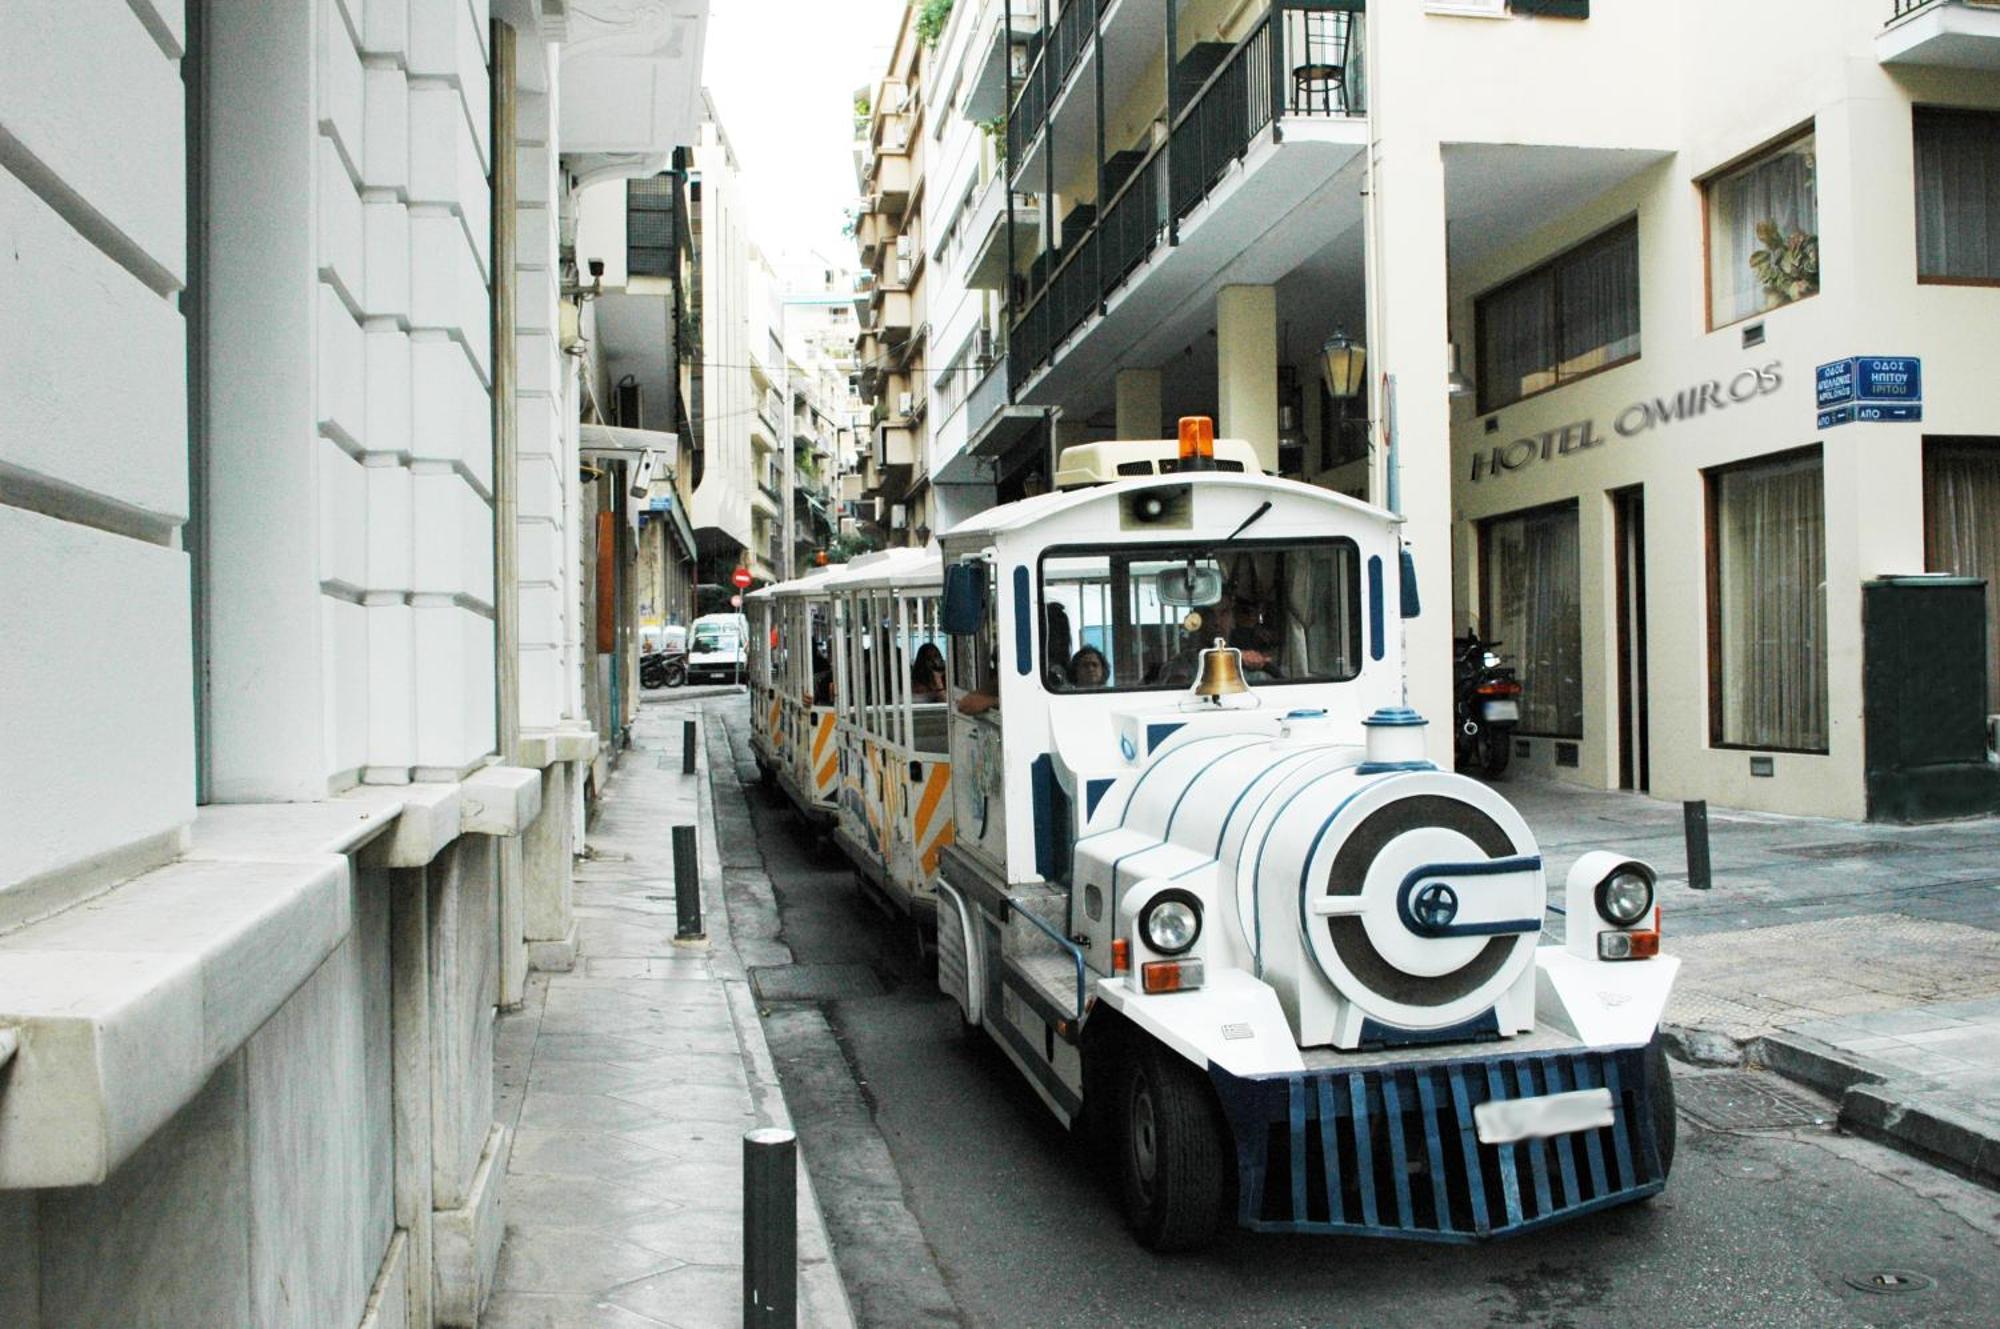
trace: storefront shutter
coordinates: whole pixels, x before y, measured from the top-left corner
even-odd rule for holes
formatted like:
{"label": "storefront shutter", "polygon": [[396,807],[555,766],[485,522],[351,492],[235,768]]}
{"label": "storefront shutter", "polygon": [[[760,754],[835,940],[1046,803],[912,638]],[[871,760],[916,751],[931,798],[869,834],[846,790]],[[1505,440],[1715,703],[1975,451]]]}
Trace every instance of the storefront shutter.
{"label": "storefront shutter", "polygon": [[1588,19],[1590,9],[1589,0],[1510,0],[1510,6],[1514,13],[1563,18]]}

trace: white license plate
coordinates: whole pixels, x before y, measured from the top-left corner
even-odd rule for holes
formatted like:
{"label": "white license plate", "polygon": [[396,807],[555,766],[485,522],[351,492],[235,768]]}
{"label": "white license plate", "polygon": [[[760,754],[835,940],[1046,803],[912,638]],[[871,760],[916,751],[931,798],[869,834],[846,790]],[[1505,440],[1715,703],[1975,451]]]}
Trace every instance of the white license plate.
{"label": "white license plate", "polygon": [[1519,718],[1518,702],[1511,700],[1490,700],[1483,703],[1483,718],[1489,722],[1517,722]]}
{"label": "white license plate", "polygon": [[1474,1107],[1478,1138],[1483,1144],[1500,1145],[1609,1126],[1614,1122],[1612,1099],[1608,1088],[1595,1088],[1529,1098],[1491,1101]]}

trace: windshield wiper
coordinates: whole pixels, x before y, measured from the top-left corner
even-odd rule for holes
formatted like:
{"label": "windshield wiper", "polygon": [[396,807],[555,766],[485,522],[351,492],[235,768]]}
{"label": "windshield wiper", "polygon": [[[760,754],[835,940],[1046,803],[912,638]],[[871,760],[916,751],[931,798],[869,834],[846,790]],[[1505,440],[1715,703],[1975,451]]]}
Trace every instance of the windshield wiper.
{"label": "windshield wiper", "polygon": [[1272,501],[1266,499],[1261,505],[1219,544],[1225,545],[1233,541],[1249,527],[1266,515],[1273,505]]}

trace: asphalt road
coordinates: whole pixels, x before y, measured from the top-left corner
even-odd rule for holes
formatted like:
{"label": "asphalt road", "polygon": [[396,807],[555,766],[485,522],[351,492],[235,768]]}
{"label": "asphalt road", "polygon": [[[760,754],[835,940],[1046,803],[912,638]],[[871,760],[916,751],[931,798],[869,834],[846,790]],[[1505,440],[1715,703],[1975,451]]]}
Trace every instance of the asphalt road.
{"label": "asphalt road", "polygon": [[[782,806],[748,789],[742,812],[776,893],[781,937],[799,963],[867,963],[882,983],[882,995],[767,1008],[767,1030],[852,1298],[864,1324],[958,1323],[975,1326],[1232,1325],[1281,1326],[1789,1326],[2000,1326],[2000,1196],[1823,1125],[1726,1133],[1704,1129],[1683,1114],[1676,1170],[1663,1196],[1545,1232],[1474,1248],[1349,1239],[1272,1237],[1236,1232],[1197,1256],[1155,1257],[1129,1239],[1110,1193],[1084,1155],[986,1039],[961,1035],[955,1007],[921,973],[903,938],[856,888],[851,872]],[[1903,1292],[1861,1291],[1885,1270],[1914,1274]],[[745,708],[726,705],[733,748],[743,757]]]}

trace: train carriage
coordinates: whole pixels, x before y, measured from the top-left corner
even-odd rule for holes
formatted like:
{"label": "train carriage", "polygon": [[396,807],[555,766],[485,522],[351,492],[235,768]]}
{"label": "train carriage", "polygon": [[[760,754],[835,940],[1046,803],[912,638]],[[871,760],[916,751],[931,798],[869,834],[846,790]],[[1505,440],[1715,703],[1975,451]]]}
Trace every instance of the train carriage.
{"label": "train carriage", "polygon": [[[1525,1230],[1658,1193],[1674,1158],[1671,1083],[1656,1033],[1678,963],[1661,952],[1655,873],[1639,861],[1601,850],[1581,857],[1564,881],[1565,941],[1540,945],[1549,887],[1535,836],[1502,796],[1426,760],[1425,720],[1404,704],[1402,624],[1421,609],[1395,514],[1245,467],[1217,469],[1202,421],[1181,444],[1098,445],[1064,455],[1064,490],[993,509],[945,533],[941,556],[891,555],[833,578],[842,752],[841,843],[885,874],[917,774],[950,767],[937,801],[952,818],[933,881],[939,986],[994,1039],[1059,1119],[1097,1134],[1115,1154],[1121,1202],[1139,1239],[1160,1250],[1196,1246],[1229,1218],[1251,1229],[1475,1240]],[[902,666],[923,639],[948,638],[941,750],[925,754]]]}
{"label": "train carriage", "polygon": [[840,633],[838,745],[841,784],[836,839],[861,874],[899,912],[914,919],[926,947],[931,933],[933,886],[940,856],[953,839],[946,705],[946,638],[937,622],[942,566],[935,550],[893,550],[856,560],[828,584]]}
{"label": "train carriage", "polygon": [[836,817],[840,778],[835,734],[835,633],[830,585],[844,570],[844,565],[819,569],[808,576],[762,589],[744,598],[751,625],[752,749],[765,780],[780,785],[810,820],[830,828]]}

